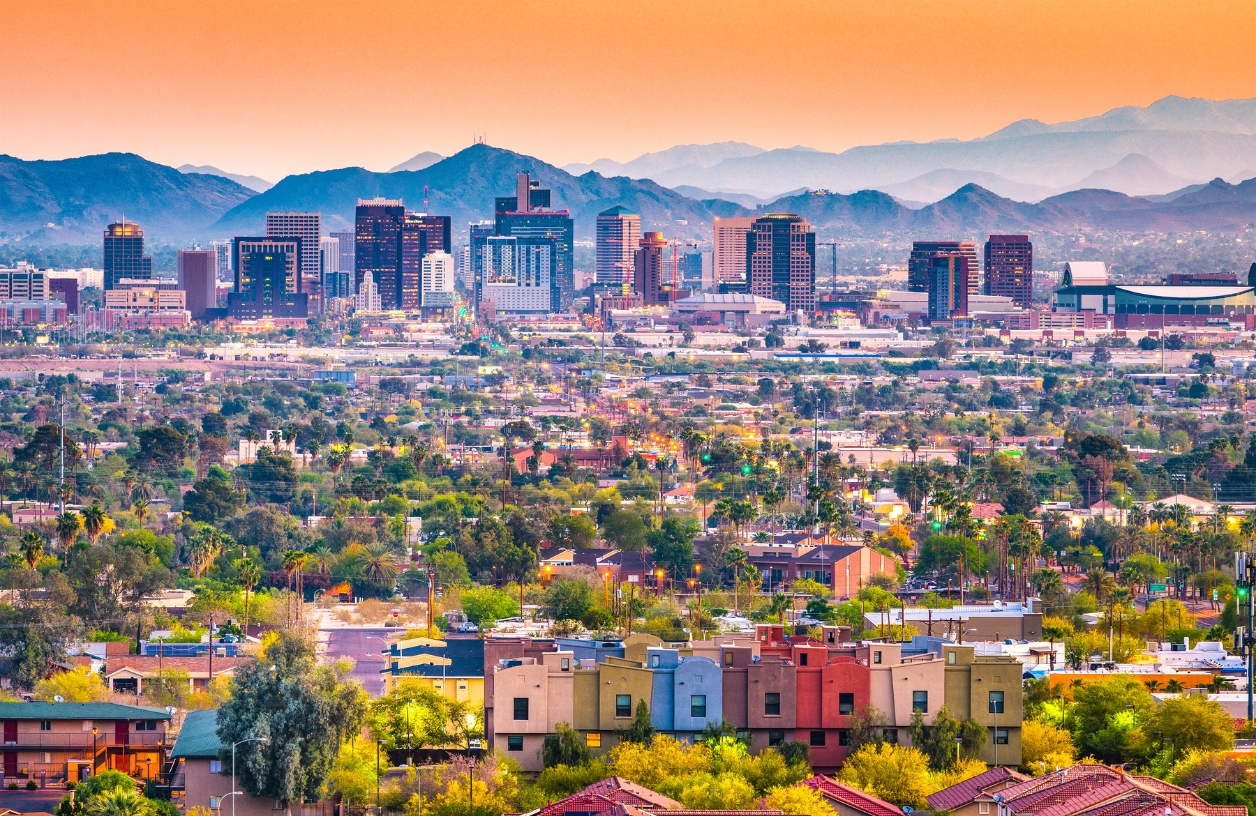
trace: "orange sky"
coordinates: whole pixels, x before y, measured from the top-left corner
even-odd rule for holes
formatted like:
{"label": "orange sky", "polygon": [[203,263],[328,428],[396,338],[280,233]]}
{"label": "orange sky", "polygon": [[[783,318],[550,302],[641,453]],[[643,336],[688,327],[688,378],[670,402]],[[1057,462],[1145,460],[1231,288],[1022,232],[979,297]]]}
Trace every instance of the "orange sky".
{"label": "orange sky", "polygon": [[770,148],[800,144],[828,150],[901,139],[973,138],[1028,116],[1051,122],[1098,114],[1117,105],[1146,104],[1168,94],[1224,99],[1256,96],[1256,10],[1247,2],[868,0],[848,2],[532,0],[360,0],[356,2],[187,0],[76,2],[0,2],[0,152],[33,160],[124,149],[167,164],[210,164],[275,180],[288,173],[354,165],[383,170],[425,149],[450,155],[484,133],[488,142],[560,164],[609,157],[621,160],[676,144],[739,140]]}

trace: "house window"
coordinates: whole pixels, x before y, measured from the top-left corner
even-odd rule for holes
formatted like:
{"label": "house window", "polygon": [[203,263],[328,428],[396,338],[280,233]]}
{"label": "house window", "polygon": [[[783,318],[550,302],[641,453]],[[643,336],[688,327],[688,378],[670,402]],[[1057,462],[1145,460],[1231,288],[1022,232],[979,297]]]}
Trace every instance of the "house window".
{"label": "house window", "polygon": [[898,732],[896,728],[887,728],[883,730],[883,737],[886,742],[890,744],[897,745],[898,743]]}
{"label": "house window", "polygon": [[1008,731],[1005,729],[995,729],[995,744],[1000,745],[1007,745],[1009,740],[1008,735]]}
{"label": "house window", "polygon": [[850,740],[849,731],[846,729],[840,729],[838,732],[839,746],[846,747],[850,746]]}
{"label": "house window", "polygon": [[912,696],[912,712],[928,713],[928,691],[913,691]]}
{"label": "house window", "polygon": [[561,658],[560,661],[560,670],[565,672],[570,670],[570,658]]}
{"label": "house window", "polygon": [[727,667],[733,665],[733,654],[730,652],[724,652],[724,662]]}
{"label": "house window", "polygon": [[223,768],[223,764],[221,760],[214,759],[209,761],[209,769],[211,773],[222,773]]}
{"label": "house window", "polygon": [[691,695],[691,717],[705,719],[707,715],[706,695]]}
{"label": "house window", "polygon": [[41,762],[44,764],[52,764],[52,752],[41,752]]}
{"label": "house window", "polygon": [[957,655],[956,650],[952,649],[947,651],[947,665],[956,665],[957,661]]}
{"label": "house window", "polygon": [[41,720],[40,725],[40,731],[52,731],[52,725],[51,720]]}
{"label": "house window", "polygon": [[157,720],[144,720],[135,722],[135,731],[157,731]]}
{"label": "house window", "polygon": [[1004,713],[1004,691],[989,691],[989,713],[994,714],[1000,714]]}
{"label": "house window", "polygon": [[619,718],[631,717],[631,695],[616,695],[615,702],[615,716]]}
{"label": "house window", "polygon": [[839,693],[839,715],[850,715],[854,713],[854,697],[853,693]]}
{"label": "house window", "polygon": [[212,796],[209,799],[209,808],[214,810],[219,809],[220,805],[220,797]]}
{"label": "house window", "polygon": [[873,664],[882,664],[882,652],[878,650],[873,652]]}
{"label": "house window", "polygon": [[825,731],[810,731],[809,738],[809,745],[812,747],[825,747]]}
{"label": "house window", "polygon": [[990,803],[986,802],[978,803],[978,813],[982,816],[987,816],[990,812]]}
{"label": "house window", "polygon": [[586,746],[592,748],[601,748],[601,734],[597,732],[589,732],[585,734],[586,742]]}
{"label": "house window", "polygon": [[516,720],[525,720],[529,719],[529,698],[513,698],[513,718]]}
{"label": "house window", "polygon": [[513,752],[521,752],[523,749],[523,738],[520,734],[515,736],[508,736],[507,741],[507,750]]}
{"label": "house window", "polygon": [[784,731],[768,731],[768,741],[771,748],[779,745],[784,742]]}
{"label": "house window", "polygon": [[765,715],[780,715],[780,693],[765,693]]}
{"label": "house window", "polygon": [[799,666],[808,666],[808,656],[806,652],[799,652]]}
{"label": "house window", "polygon": [[660,667],[661,661],[660,655],[656,654],[652,654],[650,660],[651,668],[656,668]]}

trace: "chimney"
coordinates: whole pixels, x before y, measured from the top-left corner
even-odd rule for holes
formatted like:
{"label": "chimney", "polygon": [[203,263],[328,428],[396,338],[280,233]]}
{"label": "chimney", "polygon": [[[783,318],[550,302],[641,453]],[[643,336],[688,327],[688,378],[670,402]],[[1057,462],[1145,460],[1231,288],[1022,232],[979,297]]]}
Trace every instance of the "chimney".
{"label": "chimney", "polygon": [[516,193],[517,197],[516,211],[521,212],[530,212],[530,172],[517,173]]}

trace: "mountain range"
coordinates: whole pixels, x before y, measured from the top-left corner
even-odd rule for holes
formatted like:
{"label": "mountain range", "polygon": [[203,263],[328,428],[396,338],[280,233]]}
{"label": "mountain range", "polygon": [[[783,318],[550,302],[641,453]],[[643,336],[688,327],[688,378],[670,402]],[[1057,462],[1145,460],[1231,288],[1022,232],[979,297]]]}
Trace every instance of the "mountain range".
{"label": "mountain range", "polygon": [[177,168],[179,172],[211,175],[229,179],[255,192],[262,192],[274,186],[274,183],[253,175],[246,175],[231,173],[210,165],[204,165],[198,166],[189,164],[185,164]]}
{"label": "mountain range", "polygon": [[[619,203],[642,215],[642,228],[685,240],[709,240],[713,218],[751,215],[765,210],[795,212],[808,218],[823,236],[873,234],[889,230],[924,234],[1057,231],[1096,228],[1136,231],[1233,230],[1255,225],[1256,221],[1256,99],[1219,102],[1171,97],[1144,108],[1122,108],[1091,119],[1051,125],[1026,119],[978,140],[888,144],[832,154],[801,148],[766,151],[738,142],[680,146],[619,164],[607,160],[561,169],[538,159],[479,143],[446,158],[426,151],[386,173],[347,168],[294,175],[258,192],[266,181],[205,166],[166,167],[132,154],[114,153],[57,161],[27,161],[0,155],[0,239],[42,243],[98,243],[104,224],[123,216],[141,223],[155,242],[218,238],[262,232],[267,211],[321,211],[328,229],[350,228],[357,198],[402,198],[410,209],[452,215],[455,234],[465,236],[467,223],[492,218],[493,198],[514,193],[515,174],[523,170],[554,193],[554,206],[571,210],[578,239],[593,238],[596,213]],[[834,174],[855,178],[883,178],[877,189],[844,186],[823,181]],[[704,176],[703,184],[663,184],[684,173]],[[755,189],[788,190],[780,196],[757,196]],[[648,170],[655,178],[632,178]]]}

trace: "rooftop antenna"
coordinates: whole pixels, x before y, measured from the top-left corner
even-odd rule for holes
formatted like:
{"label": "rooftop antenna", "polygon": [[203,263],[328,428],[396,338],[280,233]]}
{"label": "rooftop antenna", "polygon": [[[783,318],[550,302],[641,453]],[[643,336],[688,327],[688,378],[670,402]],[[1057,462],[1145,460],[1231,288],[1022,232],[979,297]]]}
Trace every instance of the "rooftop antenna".
{"label": "rooftop antenna", "polygon": [[424,185],[423,190],[424,190],[423,209],[425,214],[429,212],[428,203],[428,185]]}

